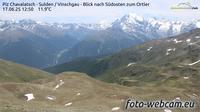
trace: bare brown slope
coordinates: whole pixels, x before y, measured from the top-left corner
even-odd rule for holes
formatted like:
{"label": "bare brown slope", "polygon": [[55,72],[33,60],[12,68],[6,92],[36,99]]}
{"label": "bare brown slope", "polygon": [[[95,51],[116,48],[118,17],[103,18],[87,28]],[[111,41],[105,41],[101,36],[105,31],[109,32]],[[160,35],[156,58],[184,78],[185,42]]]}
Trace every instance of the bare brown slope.
{"label": "bare brown slope", "polygon": [[[146,87],[141,88],[133,87],[132,88],[120,86],[118,85],[105,83],[91,78],[85,74],[72,72],[66,72],[68,73],[63,73],[56,76],[51,77],[47,79],[43,79],[30,83],[8,83],[0,84],[0,111],[3,112],[112,112],[113,107],[119,107],[121,108],[115,112],[123,112],[124,102],[127,98],[131,97],[135,99],[142,100],[156,100],[160,99],[173,100],[177,97],[179,97],[183,100],[188,100],[194,97],[198,102],[200,97],[192,95],[195,93],[186,92],[181,89],[171,88],[169,89],[164,87],[150,88],[152,87],[144,88]],[[164,112],[164,110],[162,109],[155,110],[151,109],[147,109],[141,110],[134,110],[131,112]],[[34,95],[35,99],[27,102],[27,98],[23,95],[30,93]],[[190,112],[190,110],[173,110],[173,112]],[[48,99],[48,97],[53,98],[53,100]],[[57,84],[60,87],[56,88]],[[195,94],[200,95],[199,92]]]}

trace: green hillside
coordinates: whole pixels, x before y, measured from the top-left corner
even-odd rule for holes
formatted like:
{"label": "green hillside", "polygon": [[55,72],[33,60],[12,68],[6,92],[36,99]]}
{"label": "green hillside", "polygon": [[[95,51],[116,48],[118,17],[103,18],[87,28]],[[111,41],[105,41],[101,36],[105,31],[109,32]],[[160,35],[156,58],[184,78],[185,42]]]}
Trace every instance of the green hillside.
{"label": "green hillside", "polygon": [[14,62],[11,62],[0,59],[0,82],[27,82],[38,79],[45,78],[46,78],[52,75],[52,74],[45,72],[41,70],[36,69],[22,65],[13,63]]}
{"label": "green hillside", "polygon": [[188,33],[183,34],[176,36],[163,39],[155,40],[150,41],[140,45],[126,49],[116,54],[102,58],[87,61],[88,59],[77,60],[50,68],[46,69],[46,70],[54,73],[58,73],[70,70],[71,71],[76,71],[88,73],[88,74],[104,81],[109,82],[116,83],[128,86],[145,86],[143,85],[150,86],[157,85],[162,86],[162,85],[166,86],[167,85],[171,87],[174,86],[180,87],[182,88],[199,89],[200,69],[200,62],[199,64],[200,56],[200,29],[195,29]]}

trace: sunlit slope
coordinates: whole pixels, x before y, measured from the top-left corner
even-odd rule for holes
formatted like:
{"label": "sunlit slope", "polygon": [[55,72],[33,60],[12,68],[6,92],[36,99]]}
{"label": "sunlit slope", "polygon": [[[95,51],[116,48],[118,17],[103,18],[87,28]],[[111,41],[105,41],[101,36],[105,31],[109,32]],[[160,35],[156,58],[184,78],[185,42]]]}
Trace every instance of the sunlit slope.
{"label": "sunlit slope", "polygon": [[[171,88],[165,87],[130,87],[132,88],[111,84],[105,83],[91,78],[85,74],[81,73],[71,72],[67,72],[54,76],[50,78],[37,80],[32,83],[25,83],[27,84],[19,83],[8,83],[0,84],[0,111],[3,112],[48,112],[112,112],[112,110],[117,108],[116,112],[124,112],[124,104],[126,99],[130,97],[139,100],[157,100],[161,99],[166,100],[175,100],[178,96],[182,100],[189,100],[193,99],[197,103],[199,100],[198,93],[187,92],[182,89]],[[137,110],[133,110],[129,112],[164,112],[164,109],[141,109]],[[198,108],[195,110],[173,109],[173,112],[196,112]],[[24,96],[30,94],[34,97],[27,102],[27,97]]]}
{"label": "sunlit slope", "polygon": [[52,75],[52,74],[36,69],[22,65],[13,63],[14,62],[11,62],[0,59],[0,82],[27,82],[38,79],[45,78],[46,78]]}

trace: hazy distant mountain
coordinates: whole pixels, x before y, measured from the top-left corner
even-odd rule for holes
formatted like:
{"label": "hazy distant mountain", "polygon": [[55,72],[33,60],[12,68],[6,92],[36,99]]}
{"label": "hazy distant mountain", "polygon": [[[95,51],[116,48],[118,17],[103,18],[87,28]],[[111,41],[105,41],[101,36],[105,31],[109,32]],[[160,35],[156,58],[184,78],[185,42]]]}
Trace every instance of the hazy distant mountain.
{"label": "hazy distant mountain", "polygon": [[52,64],[54,63],[53,61],[57,53],[58,52],[63,49],[65,49],[71,47],[75,42],[76,44],[77,40],[69,36],[65,35],[56,37],[44,38],[37,34],[18,27],[16,26],[11,26],[11,27],[7,29],[2,32],[0,32],[0,44],[1,42],[0,49],[0,57],[6,59],[14,61],[20,63],[36,67],[44,67],[48,65],[48,64]]}
{"label": "hazy distant mountain", "polygon": [[[108,30],[98,31],[96,32],[89,35],[89,36],[78,43],[71,48],[60,57],[59,62],[64,62],[72,60],[76,58],[83,57],[92,57],[106,55],[117,52],[118,51],[128,47],[131,45],[135,45],[140,43],[144,41],[143,40],[136,38],[132,38],[133,36],[122,31],[118,31],[111,29],[106,29]],[[147,40],[145,37],[142,39]]]}
{"label": "hazy distant mountain", "polygon": [[163,19],[149,18],[144,18],[135,14],[129,14],[124,16],[120,19],[119,19],[114,22],[113,21],[112,27],[114,28],[123,30],[125,32],[129,33],[133,35],[141,34],[145,35],[149,38],[158,38],[167,37],[189,31],[192,29],[199,27],[198,23],[199,25],[200,21],[185,22],[180,20],[181,21],[171,21]]}
{"label": "hazy distant mountain", "polygon": [[22,20],[17,22],[15,21],[0,21],[0,50],[0,57],[9,60],[35,67],[46,67],[57,63],[57,59],[62,51],[64,51],[68,49],[83,38],[88,33],[92,31],[85,28],[81,28],[77,29],[76,30],[75,25],[69,29],[65,27],[61,27],[57,24],[53,24],[53,25],[46,23],[37,22],[30,20]]}
{"label": "hazy distant mountain", "polygon": [[60,57],[59,61],[60,63],[72,60],[76,58],[83,57],[91,57],[105,55],[114,53],[119,51],[122,49],[129,47],[133,45],[136,45],[149,40],[167,37],[171,36],[190,31],[192,29],[199,27],[198,25],[200,22],[196,21],[188,23],[189,22],[177,21],[158,20],[154,18],[146,19],[142,17],[135,14],[129,14],[115,21],[106,29],[91,33],[88,37],[84,39],[75,45],[67,51]]}

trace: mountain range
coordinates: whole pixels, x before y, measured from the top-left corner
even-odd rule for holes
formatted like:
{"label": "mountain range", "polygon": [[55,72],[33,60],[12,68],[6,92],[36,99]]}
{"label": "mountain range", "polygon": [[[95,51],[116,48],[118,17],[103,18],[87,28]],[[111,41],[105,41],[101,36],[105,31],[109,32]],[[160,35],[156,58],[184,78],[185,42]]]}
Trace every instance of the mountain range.
{"label": "mountain range", "polygon": [[199,27],[199,22],[198,20],[190,22],[161,20],[154,18],[144,18],[135,14],[128,14],[110,24],[105,23],[93,24],[64,24],[54,23],[52,24],[38,21],[28,20],[13,21],[3,20],[0,21],[0,58],[1,58],[30,66],[38,68],[44,68],[58,64],[71,61],[77,58],[88,57],[96,57],[108,55],[119,51],[130,46],[137,45],[146,41],[154,39],[162,38],[183,33]]}
{"label": "mountain range", "polygon": [[[200,35],[199,22],[195,21],[190,23],[182,22],[170,22],[153,19],[155,23],[151,21],[143,18],[134,14],[129,14],[116,21],[109,25],[90,24],[53,24],[38,22],[30,20],[14,21],[0,21],[0,103],[0,112],[93,112],[142,112],[198,112],[200,103],[200,45]],[[196,107],[192,109],[178,108],[147,108],[128,110],[124,110],[124,106],[128,98],[140,101],[157,101],[161,100],[172,101],[195,101]],[[45,71],[36,68],[28,67],[31,66],[40,68],[47,67]],[[174,27],[181,29],[175,33]],[[181,27],[173,24],[182,23]],[[169,30],[160,31],[167,28]]]}

